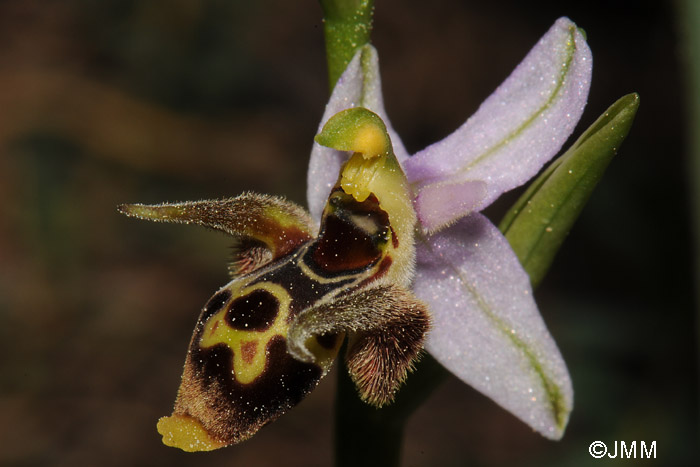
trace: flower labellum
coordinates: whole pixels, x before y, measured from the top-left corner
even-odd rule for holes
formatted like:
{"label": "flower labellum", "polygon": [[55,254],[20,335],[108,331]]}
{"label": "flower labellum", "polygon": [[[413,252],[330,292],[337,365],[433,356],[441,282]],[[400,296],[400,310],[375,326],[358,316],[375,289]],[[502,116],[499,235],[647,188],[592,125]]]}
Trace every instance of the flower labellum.
{"label": "flower labellum", "polygon": [[318,237],[307,213],[302,208],[278,198],[249,194],[230,199],[155,205],[122,205],[118,210],[129,216],[156,221],[200,224],[234,236],[236,243],[232,281],[215,293],[201,312],[191,341],[173,414],[160,420],[157,426],[165,444],[189,451],[206,451],[243,441],[302,400],[328,371],[345,335],[349,339],[345,361],[362,399],[378,407],[391,401],[421,351],[431,320],[426,306],[408,290],[415,261],[414,234],[416,219],[406,179],[392,150],[391,141],[381,118],[364,108],[345,110],[331,119],[317,137],[317,142],[354,153],[342,167],[325,206]]}

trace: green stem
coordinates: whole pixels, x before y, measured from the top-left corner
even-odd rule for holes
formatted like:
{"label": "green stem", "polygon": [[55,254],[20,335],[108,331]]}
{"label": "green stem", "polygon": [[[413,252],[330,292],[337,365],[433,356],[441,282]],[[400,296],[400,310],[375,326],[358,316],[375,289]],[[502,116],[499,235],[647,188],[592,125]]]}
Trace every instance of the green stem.
{"label": "green stem", "polygon": [[393,420],[384,416],[381,409],[376,409],[361,401],[357,395],[357,391],[347,372],[346,364],[342,360],[338,369],[338,385],[336,394],[335,421],[335,467],[354,467],[366,465],[398,466],[400,462],[400,457],[403,433],[403,420]]}
{"label": "green stem", "polygon": [[345,365],[341,358],[338,370],[338,385],[336,397],[335,444],[335,467],[379,466],[388,467],[399,466],[405,422],[415,410],[431,395],[433,391],[447,376],[448,372],[429,355],[425,355],[417,365],[416,371],[410,374],[404,386],[397,395],[396,399],[392,404],[380,409],[375,408],[365,403],[358,397],[356,388],[348,375]]}
{"label": "green stem", "polygon": [[372,26],[372,19],[374,8],[374,0],[320,0],[324,17],[324,32],[328,67],[329,85],[331,92],[337,81],[358,49],[369,43]]}

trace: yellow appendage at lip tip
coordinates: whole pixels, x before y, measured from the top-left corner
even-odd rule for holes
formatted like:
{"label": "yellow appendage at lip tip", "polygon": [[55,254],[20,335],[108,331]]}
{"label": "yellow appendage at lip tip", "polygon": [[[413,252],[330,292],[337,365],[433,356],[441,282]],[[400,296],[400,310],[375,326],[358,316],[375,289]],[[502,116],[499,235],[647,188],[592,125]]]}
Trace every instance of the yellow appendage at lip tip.
{"label": "yellow appendage at lip tip", "polygon": [[187,415],[174,414],[168,417],[162,417],[158,422],[157,429],[163,438],[163,444],[181,449],[188,452],[209,451],[223,447],[226,444],[212,438],[203,427],[200,422]]}

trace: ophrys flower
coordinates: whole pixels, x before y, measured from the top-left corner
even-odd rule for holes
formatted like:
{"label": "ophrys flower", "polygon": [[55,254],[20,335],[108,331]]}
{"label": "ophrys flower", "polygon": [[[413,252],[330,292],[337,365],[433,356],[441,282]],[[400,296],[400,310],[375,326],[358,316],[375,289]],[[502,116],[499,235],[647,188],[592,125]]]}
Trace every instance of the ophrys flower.
{"label": "ophrys flower", "polygon": [[477,213],[503,192],[527,181],[555,154],[572,131],[585,105],[592,61],[582,35],[569,20],[560,19],[509,78],[462,127],[446,139],[410,157],[384,115],[376,53],[370,45],[360,50],[336,85],[324,117],[322,131],[314,148],[309,169],[309,216],[300,208],[281,199],[249,194],[234,199],[149,206],[131,205],[121,208],[126,214],[146,219],[201,224],[229,233],[237,239],[233,281],[216,293],[203,310],[193,336],[174,413],[158,423],[165,442],[188,450],[206,450],[241,441],[300,401],[327,371],[345,334],[349,337],[347,365],[363,399],[378,406],[390,401],[420,351],[433,314],[433,329],[428,335],[427,350],[447,368],[549,438],[561,437],[572,405],[572,388],[566,367],[536,308],[527,276],[506,241],[486,218]]}

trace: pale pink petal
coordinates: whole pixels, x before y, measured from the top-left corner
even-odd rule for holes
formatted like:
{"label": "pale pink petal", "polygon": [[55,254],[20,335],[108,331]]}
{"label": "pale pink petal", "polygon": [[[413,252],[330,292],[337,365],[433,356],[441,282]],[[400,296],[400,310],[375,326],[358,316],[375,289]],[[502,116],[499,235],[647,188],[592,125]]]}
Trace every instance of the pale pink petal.
{"label": "pale pink petal", "polygon": [[434,326],[428,336],[426,348],[438,361],[458,377],[496,402],[546,437],[556,440],[562,436],[573,402],[573,390],[566,366],[537,309],[528,277],[505,239],[488,219],[477,213],[460,220],[457,224],[429,237],[417,237],[417,272],[413,289],[417,296],[428,304],[433,314]]}
{"label": "pale pink petal", "polygon": [[473,211],[481,202],[486,195],[486,183],[482,181],[466,181],[454,183],[445,182],[428,185],[419,190],[414,200],[414,206],[423,230],[428,233],[436,231],[452,223]]}
{"label": "pale pink petal", "polygon": [[503,84],[484,102],[476,113],[451,135],[419,152],[404,163],[404,169],[410,182],[421,188],[435,183],[480,180],[487,182],[487,194],[475,211],[481,210],[504,192],[524,183],[535,175],[545,163],[555,155],[572,132],[585,107],[589,88],[592,64],[591,54],[582,34],[568,18],[560,18],[530,52]]}
{"label": "pale pink petal", "polygon": [[[392,127],[386,115],[383,102],[377,52],[372,46],[366,46],[357,52],[336,84],[319,125],[319,132],[328,119],[337,113],[348,108],[359,106],[365,107],[379,115],[385,123],[392,142],[395,154],[400,162],[404,162],[408,155],[399,137]],[[314,143],[309,164],[309,169],[307,175],[307,195],[310,213],[315,221],[319,224],[322,211],[329,194],[337,179],[341,165],[348,157],[348,153],[328,148]]]}

